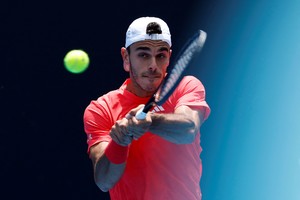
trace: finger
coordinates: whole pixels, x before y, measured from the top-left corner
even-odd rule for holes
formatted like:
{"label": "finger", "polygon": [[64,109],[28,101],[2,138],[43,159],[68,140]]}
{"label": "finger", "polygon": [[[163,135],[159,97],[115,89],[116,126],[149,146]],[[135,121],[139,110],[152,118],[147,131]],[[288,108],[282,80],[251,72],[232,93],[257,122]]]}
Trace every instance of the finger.
{"label": "finger", "polygon": [[128,119],[132,119],[130,118],[135,117],[129,113],[127,114],[126,114],[125,118]]}
{"label": "finger", "polygon": [[132,141],[133,137],[132,139],[132,136],[129,136],[123,133],[111,132],[111,134],[110,134],[112,139],[117,143],[120,145],[124,146],[128,146]]}
{"label": "finger", "polygon": [[144,104],[140,104],[139,106],[133,109],[129,112],[129,115],[134,116],[135,116],[137,112],[145,106]]}
{"label": "finger", "polygon": [[121,145],[126,146],[131,143],[132,139],[128,136],[127,126],[128,124],[128,120],[124,119],[120,120],[118,120],[113,126],[110,133],[111,136],[114,141]]}

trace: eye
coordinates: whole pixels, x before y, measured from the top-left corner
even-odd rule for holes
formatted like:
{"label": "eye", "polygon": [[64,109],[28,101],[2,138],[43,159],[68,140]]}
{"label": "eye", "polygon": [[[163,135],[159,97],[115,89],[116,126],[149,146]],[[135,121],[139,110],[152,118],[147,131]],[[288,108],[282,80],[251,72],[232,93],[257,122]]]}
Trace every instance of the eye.
{"label": "eye", "polygon": [[167,58],[167,55],[163,53],[159,54],[156,56],[161,59],[163,59]]}
{"label": "eye", "polygon": [[144,52],[142,52],[138,54],[138,57],[143,58],[148,58],[149,56],[150,55]]}

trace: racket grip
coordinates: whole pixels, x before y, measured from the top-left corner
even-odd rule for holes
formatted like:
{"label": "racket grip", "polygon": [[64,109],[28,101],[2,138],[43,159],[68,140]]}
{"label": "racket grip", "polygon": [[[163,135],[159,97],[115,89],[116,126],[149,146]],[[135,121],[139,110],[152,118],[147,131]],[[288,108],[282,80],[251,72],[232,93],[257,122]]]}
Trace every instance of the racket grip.
{"label": "racket grip", "polygon": [[142,108],[138,111],[137,112],[135,116],[137,118],[135,119],[142,120],[146,118],[147,113],[143,112],[144,107]]}

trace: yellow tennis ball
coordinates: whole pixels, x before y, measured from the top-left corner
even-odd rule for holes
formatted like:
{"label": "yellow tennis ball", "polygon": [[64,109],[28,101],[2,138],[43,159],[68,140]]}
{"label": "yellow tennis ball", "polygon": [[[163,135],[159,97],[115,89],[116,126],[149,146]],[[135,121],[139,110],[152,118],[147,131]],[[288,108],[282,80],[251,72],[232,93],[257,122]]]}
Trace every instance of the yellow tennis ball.
{"label": "yellow tennis ball", "polygon": [[83,50],[75,49],[76,50],[72,50],[67,53],[64,58],[64,65],[67,70],[72,73],[76,73],[76,74],[84,72],[88,67],[90,62],[88,54],[84,51]]}

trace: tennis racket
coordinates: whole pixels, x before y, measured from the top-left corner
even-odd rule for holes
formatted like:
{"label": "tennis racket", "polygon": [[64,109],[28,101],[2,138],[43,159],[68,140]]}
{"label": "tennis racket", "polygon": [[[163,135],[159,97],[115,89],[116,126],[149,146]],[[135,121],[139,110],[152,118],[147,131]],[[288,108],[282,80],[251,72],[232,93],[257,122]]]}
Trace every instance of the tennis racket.
{"label": "tennis racket", "polygon": [[205,43],[207,35],[205,31],[199,30],[193,37],[189,39],[180,51],[175,62],[172,69],[170,70],[153,96],[149,100],[142,109],[141,109],[136,113],[135,117],[139,120],[145,119],[147,112],[153,107],[157,105],[159,106],[163,104],[170,96],[176,88],[180,82],[184,75],[185,70],[187,69],[192,59],[197,53],[201,51]]}

